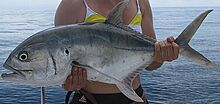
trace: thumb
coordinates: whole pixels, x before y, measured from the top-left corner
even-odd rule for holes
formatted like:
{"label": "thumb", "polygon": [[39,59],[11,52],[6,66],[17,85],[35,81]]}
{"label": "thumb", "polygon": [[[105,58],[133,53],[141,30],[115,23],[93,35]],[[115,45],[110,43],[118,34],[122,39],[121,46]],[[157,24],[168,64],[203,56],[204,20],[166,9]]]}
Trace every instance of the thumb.
{"label": "thumb", "polygon": [[173,36],[171,36],[167,38],[167,41],[171,43],[175,41],[173,40],[175,40]]}

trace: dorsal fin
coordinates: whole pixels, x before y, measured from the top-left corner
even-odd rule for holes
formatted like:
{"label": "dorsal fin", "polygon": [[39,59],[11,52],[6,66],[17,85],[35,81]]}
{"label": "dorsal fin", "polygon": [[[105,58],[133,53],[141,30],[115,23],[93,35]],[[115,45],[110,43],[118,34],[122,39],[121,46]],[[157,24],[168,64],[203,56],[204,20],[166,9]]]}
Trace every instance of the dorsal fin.
{"label": "dorsal fin", "polygon": [[105,22],[105,23],[110,24],[114,26],[122,29],[126,31],[128,31],[132,33],[133,33],[135,34],[131,36],[138,38],[141,38],[145,40],[147,40],[154,43],[156,42],[156,40],[150,37],[146,36],[135,30],[123,24],[122,15],[124,10],[128,4],[129,2],[129,0],[125,0],[117,4],[109,14],[106,21]]}
{"label": "dorsal fin", "polygon": [[107,17],[106,21],[104,22],[107,23],[114,25],[123,25],[122,15],[125,8],[128,4],[129,2],[129,0],[125,0],[117,4],[109,14]]}

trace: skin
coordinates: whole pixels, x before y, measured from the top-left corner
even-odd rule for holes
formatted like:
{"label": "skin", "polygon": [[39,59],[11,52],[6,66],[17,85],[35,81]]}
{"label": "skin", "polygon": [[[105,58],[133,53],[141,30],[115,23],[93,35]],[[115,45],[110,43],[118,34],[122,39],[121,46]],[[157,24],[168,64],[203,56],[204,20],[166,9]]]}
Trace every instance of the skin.
{"label": "skin", "polygon": [[[63,86],[66,91],[69,91],[78,90],[82,88],[91,93],[105,94],[108,93],[116,93],[120,92],[116,86],[114,85],[97,82],[88,81],[87,78],[87,74],[86,69],[84,69],[77,67],[72,67],[72,71],[71,73],[67,78]],[[62,0],[57,10],[55,18],[55,26],[73,24],[83,22],[86,16],[86,7],[83,0]],[[154,61],[148,66],[146,67],[150,70],[154,70],[158,68],[162,65],[164,61],[172,61],[178,58],[179,50],[179,46],[175,43],[174,42],[174,38],[172,37],[168,37],[168,38],[162,41],[156,42],[155,45]],[[141,26],[143,34],[144,34],[151,37],[156,39],[156,36],[154,30],[153,24],[152,13],[150,5],[148,0],[139,0],[140,8],[142,15],[142,19]],[[87,0],[87,3],[90,8],[97,13],[98,13],[106,17],[115,5],[124,0]],[[123,15],[127,15],[123,17],[123,22],[128,25],[136,14],[137,12],[137,7],[136,0],[130,0],[129,5],[125,10]],[[138,76],[134,79],[133,84],[133,88],[135,89],[139,87],[140,83],[140,76]]]}

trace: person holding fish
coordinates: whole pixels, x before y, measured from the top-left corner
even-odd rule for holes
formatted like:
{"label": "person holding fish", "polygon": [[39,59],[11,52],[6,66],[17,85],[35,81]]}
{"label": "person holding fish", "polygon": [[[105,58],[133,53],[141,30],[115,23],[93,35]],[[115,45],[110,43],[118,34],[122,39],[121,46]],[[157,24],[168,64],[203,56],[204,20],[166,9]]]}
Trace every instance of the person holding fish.
{"label": "person holding fish", "polygon": [[[115,85],[98,82],[87,81],[87,74],[86,69],[81,68],[73,66],[71,75],[68,76],[63,86],[66,91],[71,91],[83,89],[83,92],[79,91],[76,91],[75,96],[74,94],[73,100],[74,104],[90,104],[95,102],[99,104],[131,104],[129,103],[136,104],[149,104],[146,98],[143,90],[141,86],[140,76],[138,74],[133,81],[132,86],[135,91],[145,102],[141,103],[135,102],[124,96]],[[62,0],[57,10],[55,18],[55,26],[74,24],[84,22],[104,22],[109,13],[117,4],[124,0]],[[130,0],[128,5],[125,9],[123,16],[123,20],[124,24],[129,25],[140,25],[144,35],[157,39],[154,31],[152,13],[149,1],[147,0]],[[174,41],[174,37],[169,37],[165,40],[156,42],[155,47],[154,60],[149,66],[145,66],[147,70],[154,70],[158,68],[162,65],[164,61],[172,61],[178,58],[179,51],[179,47]]]}

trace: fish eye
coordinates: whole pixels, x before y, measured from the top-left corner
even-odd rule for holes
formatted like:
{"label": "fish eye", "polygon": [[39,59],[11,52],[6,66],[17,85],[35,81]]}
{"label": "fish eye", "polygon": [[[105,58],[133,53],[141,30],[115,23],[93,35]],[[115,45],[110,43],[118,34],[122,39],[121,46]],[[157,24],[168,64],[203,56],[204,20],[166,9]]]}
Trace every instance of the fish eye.
{"label": "fish eye", "polygon": [[69,55],[69,50],[67,49],[65,49],[64,52],[66,55]]}
{"label": "fish eye", "polygon": [[28,53],[25,51],[24,51],[20,53],[18,57],[20,59],[18,60],[24,61],[28,59]]}

